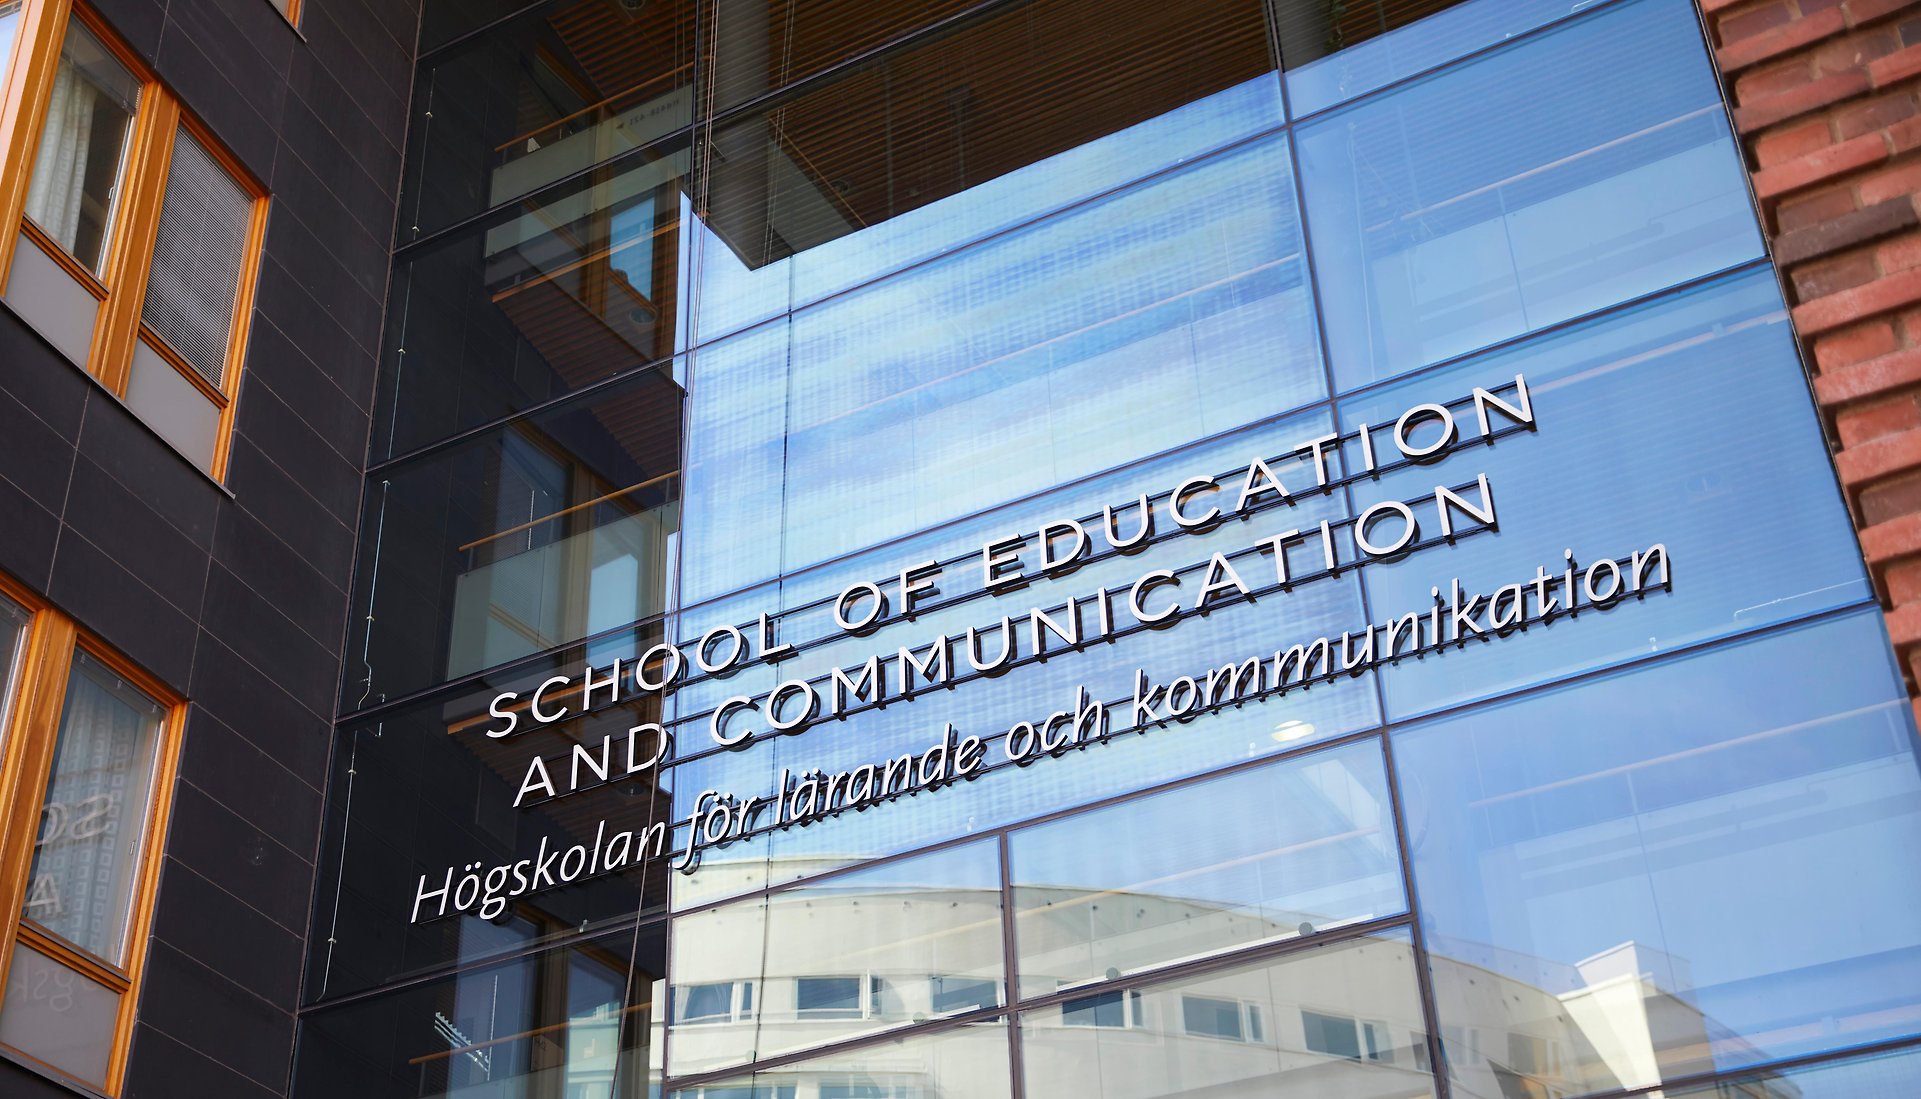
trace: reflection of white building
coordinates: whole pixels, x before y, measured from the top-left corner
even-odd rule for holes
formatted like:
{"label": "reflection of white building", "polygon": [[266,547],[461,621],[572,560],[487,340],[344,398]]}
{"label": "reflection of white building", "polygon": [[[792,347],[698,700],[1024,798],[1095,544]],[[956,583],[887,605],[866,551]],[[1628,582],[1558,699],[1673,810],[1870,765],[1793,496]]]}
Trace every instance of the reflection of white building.
{"label": "reflection of white building", "polygon": [[[1309,913],[1256,913],[1172,896],[1052,887],[1016,890],[1021,995],[1065,998],[1023,1013],[1023,1059],[1029,1095],[1100,1094],[1122,1099],[1180,1095],[1398,1099],[1429,1096],[1429,1059],[1411,946],[1403,935],[1370,936],[1184,978],[1128,983],[1128,974],[1331,928]],[[892,887],[835,891],[831,883],[723,907],[677,924],[669,1054],[674,1076],[703,1074],[1000,1004],[1002,915],[997,889]],[[1690,1004],[1686,989],[1663,988],[1654,974],[1686,974],[1686,964],[1628,942],[1571,967],[1472,949],[1433,961],[1437,998],[1447,1019],[1475,1020],[1472,1027],[1442,1026],[1457,1095],[1475,1099],[1552,1099],[1656,1082],[1727,1036]],[[1002,1028],[984,1024],[870,1045],[754,1074],[751,1092],[714,1087],[692,1095],[790,1099],[1002,1095],[1009,1053]],[[1753,1099],[1795,1099],[1799,1091],[1783,1080],[1751,1084]]]}
{"label": "reflection of white building", "polygon": [[[1693,1002],[1687,961],[1629,941],[1569,965],[1477,944],[1430,943],[1436,999],[1445,1018],[1477,1019],[1479,1027],[1442,1026],[1458,1093],[1490,1099],[1540,1099],[1656,1084],[1661,1078],[1707,1072],[1727,1064],[1764,1061],[1767,1056],[1705,1015]],[[1744,1085],[1743,1099],[1795,1099],[1800,1090],[1787,1080],[1764,1079]]]}

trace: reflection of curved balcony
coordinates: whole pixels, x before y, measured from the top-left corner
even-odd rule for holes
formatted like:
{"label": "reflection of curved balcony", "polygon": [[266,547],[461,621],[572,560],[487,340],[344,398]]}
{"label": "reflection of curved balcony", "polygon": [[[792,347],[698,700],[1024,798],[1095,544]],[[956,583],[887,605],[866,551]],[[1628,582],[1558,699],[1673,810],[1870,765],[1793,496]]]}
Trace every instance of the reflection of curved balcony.
{"label": "reflection of curved balcony", "polygon": [[581,187],[527,203],[525,211],[486,230],[484,275],[488,300],[568,389],[581,387],[624,367],[665,357],[673,352],[673,296],[678,265],[675,182],[685,168],[685,154],[624,164]]}
{"label": "reflection of curved balcony", "polygon": [[447,673],[449,679],[660,613],[664,608],[669,540],[678,528],[678,503],[672,500],[650,508],[629,511],[610,521],[557,537],[550,533],[573,513],[610,504],[677,475],[671,473],[459,547],[476,562],[455,577]]}
{"label": "reflection of curved balcony", "polygon": [[356,622],[364,676],[347,687],[349,703],[381,693],[391,695],[479,670],[653,617],[664,609],[679,523],[681,390],[666,370],[645,370],[594,395],[388,470],[368,502],[373,554],[363,564],[358,599],[366,611]]}
{"label": "reflection of curved balcony", "polygon": [[688,63],[500,142],[494,149],[497,162],[490,175],[490,206],[528,193],[628,151],[645,146],[681,128],[692,115],[692,88],[683,82],[694,67]]}

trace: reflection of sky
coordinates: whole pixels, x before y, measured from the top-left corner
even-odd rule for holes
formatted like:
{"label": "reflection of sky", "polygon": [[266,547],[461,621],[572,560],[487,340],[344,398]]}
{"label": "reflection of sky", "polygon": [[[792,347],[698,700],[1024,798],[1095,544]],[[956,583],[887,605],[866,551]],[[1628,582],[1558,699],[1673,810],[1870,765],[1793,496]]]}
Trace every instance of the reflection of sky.
{"label": "reflection of sky", "polygon": [[[1921,883],[1906,869],[1921,838],[1921,785],[1911,753],[1912,733],[1875,614],[1840,619],[1410,729],[1396,739],[1396,756],[1408,797],[1416,877],[1431,948],[1441,954],[1485,945],[1567,966],[1629,942],[1673,957],[1674,966],[1657,965],[1653,981],[1775,1057],[1902,1032],[1921,1004]],[[1887,1023],[1851,1016],[1876,1003],[1893,1010]],[[1811,1038],[1789,1029],[1826,1018]]]}
{"label": "reflection of sky", "polygon": [[1530,40],[1525,48],[1495,52],[1305,124],[1298,131],[1302,177],[1337,385],[1349,389],[1762,255],[1751,203],[1692,6],[1676,0],[1647,0],[1614,6]]}
{"label": "reflection of sky", "polygon": [[[976,519],[937,529],[784,578],[779,592],[764,588],[685,613],[677,631],[686,646],[718,624],[752,622],[759,612],[799,607],[780,616],[781,640],[791,643],[832,639],[776,666],[750,667],[727,679],[683,687],[677,694],[683,706],[705,708],[730,695],[766,692],[782,679],[823,675],[831,668],[855,666],[877,652],[891,656],[902,644],[924,648],[932,638],[995,626],[1003,614],[1018,619],[1032,607],[1059,608],[1070,596],[1085,599],[1102,588],[1123,588],[1152,568],[1182,569],[1204,564],[1212,553],[1238,554],[1236,568],[1251,587],[1274,581],[1271,557],[1249,552],[1261,537],[1347,516],[1339,496],[1312,493],[1311,464],[1303,458],[1270,463],[1275,475],[1297,489],[1293,506],[1269,509],[1242,523],[1228,523],[1206,532],[1181,534],[1162,507],[1157,509],[1156,532],[1176,534],[1136,553],[1087,563],[1061,578],[920,613],[911,623],[896,623],[866,637],[845,637],[835,624],[830,605],[806,606],[830,598],[853,582],[886,577],[910,562],[953,561],[936,580],[939,591],[927,604],[980,592],[980,552],[984,541],[1022,531],[1029,533],[1021,557],[1030,574],[1038,557],[1034,532],[1046,521],[1089,518],[1090,554],[1106,550],[1099,509],[1110,502],[1120,511],[1116,522],[1123,534],[1133,531],[1140,495],[1165,493],[1197,471],[1226,472],[1258,456],[1279,454],[1330,431],[1325,412],[1293,417],[996,509]],[[1260,619],[1264,627],[1303,631],[1352,605],[1352,582],[1323,577],[1262,601],[1263,612],[1252,616],[1218,612],[1211,627],[1196,622],[1175,629],[1190,636],[1203,630],[1219,644],[1206,650],[1225,659],[1248,637],[1226,633],[1218,623]],[[1305,575],[1319,566],[1317,546],[1302,544],[1289,547],[1290,575]],[[1062,674],[1093,661],[1120,663],[1098,651],[1052,662]],[[1200,573],[1184,572],[1180,597],[1191,606]],[[1133,650],[1165,644],[1138,637],[1118,643],[1116,649]],[[1117,624],[1129,625],[1124,593],[1115,600]],[[1079,679],[1055,677],[1051,682],[1070,690]],[[999,639],[996,629],[983,648],[991,656]],[[1231,506],[1236,486],[1218,494]],[[1089,624],[1096,613],[1083,603]]]}
{"label": "reflection of sky", "polygon": [[1459,575],[1465,591],[1482,592],[1531,578],[1539,565],[1556,574],[1569,547],[1582,563],[1667,545],[1674,590],[1505,639],[1398,666],[1383,672],[1390,715],[1419,713],[1576,671],[1846,604],[1869,595],[1817,423],[1810,417],[1805,382],[1771,273],[1756,271],[1453,367],[1341,404],[1342,425],[1389,423],[1403,409],[1527,375],[1538,425],[1536,432],[1462,450],[1441,465],[1394,473],[1355,494],[1409,496],[1440,479],[1452,484],[1486,471],[1497,503],[1500,531],[1363,573],[1371,605],[1380,614],[1427,605],[1429,587]]}
{"label": "reflection of sky", "polygon": [[1502,0],[1498,2],[1460,3],[1419,20],[1417,27],[1368,39],[1308,65],[1289,69],[1286,76],[1291,111],[1298,118],[1447,62],[1494,42],[1500,41],[1592,5],[1592,0]]}
{"label": "reflection of sky", "polygon": [[[782,510],[780,565],[796,568],[1301,405],[1325,394],[1308,300],[1284,140],[1269,138],[793,315],[786,339],[758,332],[698,354],[692,392],[687,531],[690,549],[722,545],[775,504]],[[688,571],[686,596],[695,600],[768,574],[768,549],[742,557],[698,562]],[[749,420],[725,407],[756,398],[768,409]],[[728,493],[716,480],[763,483],[758,492]]]}
{"label": "reflection of sky", "polygon": [[1174,165],[1281,123],[1280,92],[1273,74],[1269,74],[1173,109],[1159,116],[810,249],[750,272],[720,239],[697,227],[702,267],[698,339],[709,342],[748,324],[953,250],[956,244],[979,240]]}
{"label": "reflection of sky", "polygon": [[[1902,1099],[1921,1094],[1921,1053],[1906,1051],[1882,1056],[1773,1074],[1777,1088],[1785,1084],[1798,1092],[1800,1099]],[[1668,1099],[1723,1099],[1729,1093],[1727,1084],[1703,1088],[1665,1091]]]}
{"label": "reflection of sky", "polygon": [[[774,789],[781,768],[842,770],[928,746],[951,720],[961,735],[996,736],[1017,720],[1037,720],[1069,705],[1079,684],[1105,701],[1130,697],[1137,667],[1159,683],[1331,632],[1357,627],[1365,618],[1352,574],[1313,581],[1253,603],[1236,603],[1162,631],[1147,631],[1022,667],[993,680],[978,680],[747,748],[674,769],[678,818],[704,788],[763,795]],[[1048,810],[1287,748],[1270,735],[1284,721],[1301,721],[1322,739],[1371,725],[1377,720],[1373,691],[1365,681],[1344,680],[1139,735],[895,803],[709,854],[701,874],[676,880],[677,897],[711,896],[741,888],[737,877],[712,871],[716,862],[763,857],[804,859],[867,857],[1033,816]],[[764,694],[780,679],[817,675],[939,636],[998,623],[999,618],[1128,582],[1154,567],[1176,568],[1205,560],[1212,551],[1237,552],[1269,534],[1346,514],[1339,497],[1314,497],[1304,461],[1275,464],[1275,473],[1298,488],[1297,503],[1201,534],[1173,537],[1137,555],[1113,558],[1011,594],[968,602],[876,633],[826,644],[774,667],[758,667],[676,692],[680,713],[701,712],[729,695]],[[829,595],[854,578],[883,575],[900,563],[977,552],[982,539],[1169,488],[1193,472],[1228,470],[1254,456],[1279,454],[1328,430],[1322,413],[1309,413],[1241,432],[1189,451],[1000,509],[981,519],[866,553],[789,582],[800,600]],[[719,621],[746,621],[775,602],[764,589],[682,622],[683,637]],[[835,635],[827,608],[797,616],[785,638]],[[976,587],[977,559],[958,565],[944,589],[957,593]],[[1256,555],[1238,566],[1250,584],[1272,581],[1269,559]],[[683,752],[709,745],[703,721],[681,732]],[[1123,706],[1109,711],[1114,728],[1128,722]],[[1196,580],[1190,576],[1181,592],[1190,604]],[[987,760],[1000,758],[990,742]]]}
{"label": "reflection of sky", "polygon": [[[1187,787],[1015,833],[1012,839],[1012,879],[1017,889],[1102,889],[1178,898],[1215,905],[1307,913],[1334,921],[1394,914],[1403,908],[1378,746],[1360,743]],[[1326,841],[1353,834],[1353,840]]]}

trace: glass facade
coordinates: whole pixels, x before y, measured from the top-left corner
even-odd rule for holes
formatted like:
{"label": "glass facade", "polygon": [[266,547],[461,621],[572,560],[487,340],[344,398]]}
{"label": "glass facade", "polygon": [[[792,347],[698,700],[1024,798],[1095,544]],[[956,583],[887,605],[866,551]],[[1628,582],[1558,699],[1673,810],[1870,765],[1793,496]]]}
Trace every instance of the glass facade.
{"label": "glass facade", "polygon": [[721,1099],[1234,1095],[1539,1099],[1621,1095],[1873,1099],[1912,1092],[1921,1028],[1921,883],[1903,859],[1921,840],[1913,712],[1850,526],[1696,11],[1686,0],[1426,4],[862,3],[570,3],[428,4],[415,100],[293,1095]]}

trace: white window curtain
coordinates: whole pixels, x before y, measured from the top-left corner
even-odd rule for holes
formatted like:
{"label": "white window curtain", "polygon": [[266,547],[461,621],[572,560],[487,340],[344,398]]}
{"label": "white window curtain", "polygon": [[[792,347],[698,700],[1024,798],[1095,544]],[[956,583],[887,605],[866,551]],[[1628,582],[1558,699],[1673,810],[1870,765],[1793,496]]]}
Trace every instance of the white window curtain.
{"label": "white window curtain", "polygon": [[77,19],[69,21],[26,200],[28,216],[73,256],[97,274],[103,273],[113,212],[140,93],[140,81]]}
{"label": "white window curtain", "polygon": [[121,963],[134,874],[142,842],[162,715],[162,708],[84,653],[77,653],[70,681],[43,808],[23,914],[49,931],[116,965]]}
{"label": "white window curtain", "polygon": [[99,93],[65,54],[57,69],[25,212],[46,233],[70,251],[77,250],[80,222],[84,207],[85,175],[91,144],[89,140]]}

